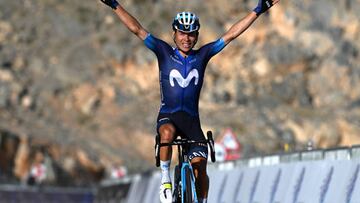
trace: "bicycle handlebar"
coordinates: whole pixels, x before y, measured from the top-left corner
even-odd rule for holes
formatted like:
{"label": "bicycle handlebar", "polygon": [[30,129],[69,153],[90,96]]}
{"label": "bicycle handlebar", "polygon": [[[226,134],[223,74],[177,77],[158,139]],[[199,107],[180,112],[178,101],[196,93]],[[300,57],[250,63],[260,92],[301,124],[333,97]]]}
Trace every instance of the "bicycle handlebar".
{"label": "bicycle handlebar", "polygon": [[195,144],[200,143],[209,143],[209,141],[207,140],[203,140],[197,141],[193,140],[181,139],[175,139],[173,142],[169,143],[159,143],[159,145],[160,147],[165,146],[181,145]]}
{"label": "bicycle handlebar", "polygon": [[207,131],[208,142],[210,149],[211,160],[214,164],[215,160],[216,162],[215,153],[214,141],[213,138],[212,131]]}
{"label": "bicycle handlebar", "polygon": [[212,133],[211,131],[207,131],[207,135],[208,139],[204,140],[197,141],[193,140],[183,139],[185,138],[179,139],[175,139],[173,142],[169,143],[160,143],[160,139],[159,135],[156,135],[155,142],[155,152],[156,166],[159,167],[160,165],[160,148],[164,146],[182,145],[180,146],[182,146],[190,144],[204,143],[208,144],[210,149],[210,153],[211,161],[214,162],[216,161],[215,154],[214,142],[213,138]]}

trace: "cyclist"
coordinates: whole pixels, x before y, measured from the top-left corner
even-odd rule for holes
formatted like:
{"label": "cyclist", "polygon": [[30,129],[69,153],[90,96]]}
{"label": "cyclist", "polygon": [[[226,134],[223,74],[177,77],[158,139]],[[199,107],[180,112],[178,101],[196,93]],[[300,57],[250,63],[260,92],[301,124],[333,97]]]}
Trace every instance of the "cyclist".
{"label": "cyclist", "polygon": [[[197,50],[193,49],[198,39],[200,26],[199,19],[194,13],[188,12],[180,12],[174,17],[172,25],[173,31],[174,48],[167,43],[155,37],[143,28],[137,20],[130,14],[115,0],[101,0],[102,2],[111,7],[126,27],[143,41],[146,46],[156,54],[160,72],[159,77],[161,96],[161,105],[158,117],[157,126],[157,131],[160,135],[160,143],[169,143],[178,135],[185,137],[192,140],[203,140],[205,137],[201,128],[198,109],[198,104],[200,92],[203,82],[205,69],[208,62],[211,58],[218,53],[229,43],[241,34],[263,13],[280,0],[260,0],[254,10],[242,19],[237,22],[221,37],[215,41],[207,44]],[[207,202],[207,197],[209,182],[206,170],[207,158],[208,155],[207,146],[202,144],[192,145],[189,151],[189,158],[193,167],[196,180],[195,182],[200,203]],[[169,170],[172,151],[172,147],[162,147],[160,150],[160,161],[161,175],[160,198],[161,202],[172,202],[172,188]]]}

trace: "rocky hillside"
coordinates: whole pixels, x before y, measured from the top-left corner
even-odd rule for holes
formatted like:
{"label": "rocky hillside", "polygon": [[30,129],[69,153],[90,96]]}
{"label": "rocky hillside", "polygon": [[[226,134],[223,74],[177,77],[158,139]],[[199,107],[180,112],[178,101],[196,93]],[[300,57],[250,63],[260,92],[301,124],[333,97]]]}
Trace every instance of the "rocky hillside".
{"label": "rocky hillside", "polygon": [[[78,177],[74,169],[86,170],[90,176],[100,177],[112,164],[124,164],[133,172],[142,171],[153,167],[153,136],[155,132],[155,121],[159,104],[159,89],[156,57],[140,41],[121,25],[115,15],[98,1],[40,0],[8,1],[0,0],[0,123],[2,160],[15,160],[11,162],[2,161],[2,171],[19,179],[26,173],[14,172],[16,158],[31,161],[35,151],[42,150],[67,177]],[[281,151],[283,144],[289,143],[292,150],[301,149],[310,138],[317,147],[347,146],[360,143],[360,12],[360,0],[337,1],[333,0],[301,1],[283,0],[268,13],[264,15],[238,39],[231,43],[209,63],[200,103],[200,111],[204,130],[211,129],[218,134],[226,127],[233,127],[244,147],[244,154],[248,156],[258,153],[270,153]],[[174,14],[182,10],[190,10],[198,13],[202,25],[198,47],[219,37],[234,23],[256,5],[256,1],[204,1],[135,0],[123,1],[123,5],[153,34],[171,43],[171,21]],[[5,141],[10,135],[15,142],[11,151]],[[22,139],[29,151],[24,154],[20,149]],[[25,164],[22,168],[25,172],[29,167]]]}

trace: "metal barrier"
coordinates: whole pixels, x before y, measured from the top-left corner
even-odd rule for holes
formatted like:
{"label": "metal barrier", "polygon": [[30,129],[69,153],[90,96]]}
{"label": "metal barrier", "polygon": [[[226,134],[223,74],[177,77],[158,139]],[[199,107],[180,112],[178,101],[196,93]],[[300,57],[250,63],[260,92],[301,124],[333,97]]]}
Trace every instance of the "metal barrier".
{"label": "metal barrier", "polygon": [[[237,202],[266,203],[270,202],[277,203],[296,203],[300,202],[309,203],[317,202],[322,203],[360,203],[360,145],[356,146],[326,149],[309,150],[283,154],[275,154],[223,163],[209,164],[208,168],[210,180],[208,203],[232,203]],[[159,202],[158,195],[158,189],[160,181],[160,172],[150,171],[146,173],[126,178],[116,182],[103,182],[99,188],[93,189],[42,187],[28,187],[8,185],[0,185],[0,202],[65,202],[69,203],[76,202],[89,203],[93,202],[140,203],[150,203]]]}
{"label": "metal barrier", "polygon": [[[208,168],[210,180],[208,203],[215,203],[321,203],[360,203],[360,145],[349,148],[344,147],[321,150],[322,149],[282,154],[276,154],[215,164],[210,163]],[[103,182],[100,187],[84,189],[76,188],[41,187],[31,187],[8,185],[0,185],[0,202],[9,202],[20,203],[24,202],[45,203],[50,202],[55,203],[59,202],[74,203],[107,203],[111,202],[122,203],[158,203],[158,189],[160,181],[160,173],[156,170],[126,178],[116,182],[108,181]]]}
{"label": "metal barrier", "polygon": [[0,185],[0,202],[26,203],[49,203],[47,202],[56,203],[61,203],[65,202],[70,203],[90,203],[94,202],[95,194],[95,189],[66,188],[48,187],[29,187],[14,185]]}
{"label": "metal barrier", "polygon": [[357,145],[353,146],[350,150],[351,157],[352,159],[359,158],[360,158],[360,145]]}
{"label": "metal barrier", "polygon": [[127,178],[119,181],[104,181],[98,189],[96,194],[95,201],[97,203],[122,202],[126,202],[125,201],[128,195],[130,188],[132,184],[133,180],[129,178]]}
{"label": "metal barrier", "polygon": [[351,157],[351,148],[348,148],[344,147],[342,148],[326,149],[324,152],[324,159],[329,160],[349,160]]}
{"label": "metal barrier", "polygon": [[[350,148],[340,148],[309,150],[283,154],[277,154],[258,157],[229,162],[213,164],[209,164],[208,168],[210,180],[208,203],[215,203],[293,203],[360,203],[360,146],[354,146]],[[158,188],[160,181],[160,176],[158,172],[153,172],[145,174],[134,176],[131,180],[128,188],[126,201],[117,201],[114,197],[113,202],[140,203],[158,203]]]}

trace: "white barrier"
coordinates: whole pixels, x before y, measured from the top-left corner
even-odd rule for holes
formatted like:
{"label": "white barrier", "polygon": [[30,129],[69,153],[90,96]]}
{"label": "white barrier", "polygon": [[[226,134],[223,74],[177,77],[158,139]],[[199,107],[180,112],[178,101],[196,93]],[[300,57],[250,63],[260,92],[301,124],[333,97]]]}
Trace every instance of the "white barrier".
{"label": "white barrier", "polygon": [[245,203],[252,202],[256,188],[257,188],[260,175],[260,169],[257,167],[253,167],[255,168],[246,168],[244,171],[243,179],[238,189],[237,194],[235,201],[237,203]]}
{"label": "white barrier", "polygon": [[350,176],[349,181],[347,185],[346,192],[346,202],[353,203],[359,203],[360,201],[360,162],[358,159],[357,162],[353,164],[352,169],[350,173]]}
{"label": "white barrier", "polygon": [[[139,176],[134,177],[134,179],[129,190],[126,202],[129,203],[142,203],[143,201],[143,197],[147,195],[147,189],[146,188],[148,184],[149,180],[149,177],[147,176],[143,176],[137,175]],[[156,195],[154,194],[148,194],[149,195]],[[139,195],[140,194],[142,195]]]}
{"label": "white barrier", "polygon": [[[291,159],[287,159],[286,163],[279,161],[286,159],[281,159],[275,156],[271,157],[251,159],[247,166],[231,163],[231,167],[224,167],[225,165],[210,165],[209,172],[210,183],[208,201],[210,203],[360,203],[360,158],[356,157],[352,159],[347,149],[338,152],[329,150],[324,152],[317,150],[312,155],[310,151],[301,154],[300,160],[291,163]],[[127,203],[155,203],[159,202],[158,191],[160,180],[160,173],[155,173],[150,175],[134,178],[128,194]],[[353,155],[359,151],[354,151]]]}
{"label": "white barrier", "polygon": [[159,200],[159,195],[153,195],[159,193],[159,190],[161,179],[160,173],[156,173],[151,176],[151,177],[148,184],[146,193],[142,202],[145,203],[151,203],[158,202]]}
{"label": "white barrier", "polygon": [[269,200],[273,200],[278,188],[280,179],[281,179],[282,172],[279,166],[271,166],[264,168],[260,168],[260,173],[261,175],[258,183],[258,187],[256,189],[255,194],[254,192],[253,202],[269,202]]}
{"label": "white barrier", "polygon": [[323,202],[332,202],[330,201],[339,202],[346,202],[348,187],[351,181],[351,179],[356,169],[356,164],[352,162],[348,161],[331,161],[333,162],[329,162],[330,167],[333,167],[334,172],[333,173],[332,178],[329,184],[327,193],[325,197]]}
{"label": "white barrier", "polygon": [[227,177],[228,174],[223,172],[224,171],[211,171],[209,172],[209,176],[210,182],[209,191],[213,191],[213,193],[209,193],[208,197],[209,201],[207,202],[212,203],[218,203],[220,200],[221,196],[224,191],[224,187]]}
{"label": "white barrier", "polygon": [[299,191],[296,203],[298,202],[321,203],[321,199],[326,195],[328,184],[331,179],[333,173],[333,169],[329,169],[328,164],[325,162],[313,161],[309,162],[304,162],[303,169],[304,167],[305,171],[302,184]]}
{"label": "white barrier", "polygon": [[[233,169],[235,170],[228,171],[227,174],[227,178],[224,185],[224,190],[220,199],[220,203],[231,203],[235,202],[236,197],[239,189],[242,184],[242,179],[243,181],[244,174],[243,170],[239,169]],[[209,199],[209,203],[214,201]],[[210,187],[212,187],[211,185],[210,183]]]}

